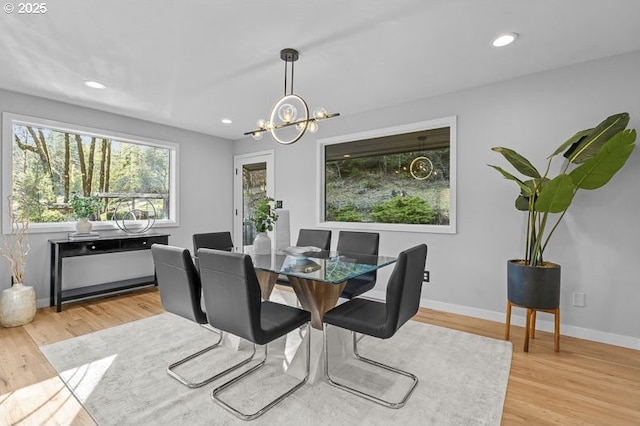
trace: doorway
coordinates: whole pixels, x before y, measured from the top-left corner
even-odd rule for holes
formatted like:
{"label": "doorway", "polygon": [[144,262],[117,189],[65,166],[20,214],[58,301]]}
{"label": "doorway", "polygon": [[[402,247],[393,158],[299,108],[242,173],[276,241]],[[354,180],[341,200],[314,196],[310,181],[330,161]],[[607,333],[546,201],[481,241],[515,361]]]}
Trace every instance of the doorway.
{"label": "doorway", "polygon": [[265,196],[274,198],[274,150],[259,152],[234,156],[234,244],[238,247],[252,245],[255,237],[255,226],[250,219],[256,202]]}

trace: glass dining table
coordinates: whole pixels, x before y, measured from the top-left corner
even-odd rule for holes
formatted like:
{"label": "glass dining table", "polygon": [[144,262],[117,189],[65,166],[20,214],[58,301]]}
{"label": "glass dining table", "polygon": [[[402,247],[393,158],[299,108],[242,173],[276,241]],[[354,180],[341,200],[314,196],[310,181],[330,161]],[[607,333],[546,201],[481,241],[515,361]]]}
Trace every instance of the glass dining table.
{"label": "glass dining table", "polygon": [[348,280],[352,279],[396,262],[396,257],[368,255],[354,253],[330,251],[313,251],[291,254],[284,252],[273,252],[267,255],[258,255],[250,253],[252,248],[248,247],[243,251],[251,255],[261,289],[263,299],[269,299],[279,275],[286,275],[303,309],[311,312],[311,325],[317,329],[322,329],[322,318],[325,312],[336,306],[339,298]]}
{"label": "glass dining table", "polygon": [[[310,365],[309,384],[323,379],[324,366],[322,360],[323,347],[322,318],[324,313],[336,306],[347,281],[351,279],[394,263],[397,259],[393,257],[330,251],[314,251],[292,254],[284,252],[273,252],[268,255],[259,255],[253,254],[251,245],[242,250],[251,256],[261,289],[263,299],[268,300],[280,275],[286,275],[303,309],[311,313],[311,327],[304,339],[310,339]],[[296,333],[290,333],[285,340],[286,372],[300,379],[304,376],[304,354],[302,340]],[[332,326],[327,332],[331,350],[329,355],[332,365],[336,365],[348,357],[351,352],[351,336],[350,332]]]}

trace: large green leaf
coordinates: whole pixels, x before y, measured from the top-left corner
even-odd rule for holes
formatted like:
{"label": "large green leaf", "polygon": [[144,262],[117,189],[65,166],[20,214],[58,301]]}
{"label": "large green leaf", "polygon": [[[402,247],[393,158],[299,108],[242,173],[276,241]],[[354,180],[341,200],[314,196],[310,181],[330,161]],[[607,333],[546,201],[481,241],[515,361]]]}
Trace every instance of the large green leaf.
{"label": "large green leaf", "polygon": [[515,204],[515,208],[520,211],[528,211],[529,209],[529,197],[526,197],[522,195],[519,195],[516,199]]}
{"label": "large green leaf", "polygon": [[565,211],[571,204],[576,188],[571,177],[566,174],[560,174],[545,185],[540,192],[538,197],[536,200],[534,209],[539,212],[559,213]]}
{"label": "large green leaf", "polygon": [[596,156],[592,158],[573,170],[569,175],[577,187],[583,189],[596,189],[603,186],[622,168],[635,148],[636,130],[627,130],[618,133],[606,142],[602,147]]}
{"label": "large green leaf", "polygon": [[569,162],[577,164],[583,163],[588,160],[596,156],[603,144],[612,137],[621,131],[625,129],[629,121],[629,114],[625,112],[610,116],[604,120],[597,126],[585,137],[574,143],[564,154]]}
{"label": "large green leaf", "polygon": [[492,165],[487,165],[495,169],[503,175],[506,179],[515,181],[520,187],[523,194],[527,195],[531,195],[532,194],[532,190],[526,184],[516,177],[502,169],[501,167]]}
{"label": "large green leaf", "polygon": [[564,151],[570,146],[580,142],[584,138],[590,134],[594,129],[586,129],[581,131],[580,131],[575,134],[554,151],[548,158],[556,156]]}
{"label": "large green leaf", "polygon": [[540,174],[537,170],[526,158],[519,154],[515,151],[507,148],[501,147],[493,147],[492,150],[501,154],[520,172],[526,176],[530,177],[539,178]]}

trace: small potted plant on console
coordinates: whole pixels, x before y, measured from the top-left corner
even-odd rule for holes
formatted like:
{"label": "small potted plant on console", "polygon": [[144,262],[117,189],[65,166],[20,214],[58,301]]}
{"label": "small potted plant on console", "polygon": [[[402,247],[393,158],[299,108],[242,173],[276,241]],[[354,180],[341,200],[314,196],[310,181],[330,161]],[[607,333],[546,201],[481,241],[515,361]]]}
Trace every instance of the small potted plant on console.
{"label": "small potted plant on console", "polygon": [[102,201],[97,195],[87,196],[81,196],[74,194],[71,199],[70,202],[74,215],[78,221],[76,224],[76,228],[77,234],[91,234],[92,224],[89,219],[96,216],[99,212],[103,205]]}

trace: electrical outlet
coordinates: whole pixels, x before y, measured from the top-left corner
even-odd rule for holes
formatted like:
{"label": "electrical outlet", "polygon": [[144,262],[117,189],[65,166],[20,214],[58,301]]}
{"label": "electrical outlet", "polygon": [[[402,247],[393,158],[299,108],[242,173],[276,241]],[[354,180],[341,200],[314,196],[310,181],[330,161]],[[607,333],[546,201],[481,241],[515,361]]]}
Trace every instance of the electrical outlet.
{"label": "electrical outlet", "polygon": [[423,278],[423,282],[427,282],[426,283],[430,282],[430,271],[426,270],[424,272]]}
{"label": "electrical outlet", "polygon": [[585,307],[585,301],[586,297],[585,293],[581,292],[573,292],[573,306],[578,307]]}

